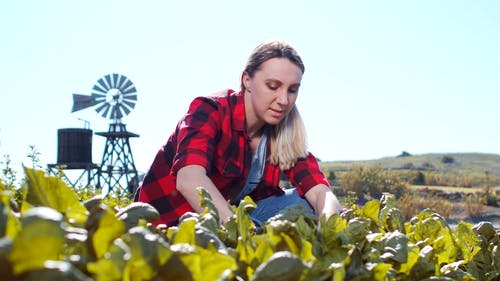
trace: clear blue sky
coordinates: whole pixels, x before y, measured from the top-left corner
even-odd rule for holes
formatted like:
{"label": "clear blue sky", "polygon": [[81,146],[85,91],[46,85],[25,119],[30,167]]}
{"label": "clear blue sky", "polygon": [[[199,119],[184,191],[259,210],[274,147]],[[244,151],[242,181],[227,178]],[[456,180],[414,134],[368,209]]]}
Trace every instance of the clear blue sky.
{"label": "clear blue sky", "polygon": [[[92,108],[71,114],[72,93],[89,94],[96,81],[106,74],[120,73],[131,79],[139,93],[135,109],[122,120],[130,131],[139,134],[140,138],[130,139],[136,167],[146,172],[156,152],[166,140],[194,96],[206,95],[223,88],[238,88],[241,71],[250,52],[261,41],[274,38],[288,41],[299,51],[307,67],[297,103],[307,125],[310,150],[322,160],[359,160],[395,156],[404,150],[414,154],[454,152],[479,152],[500,154],[500,1],[425,0],[421,1],[184,1],[2,1],[0,5],[0,78],[1,90],[0,127],[0,156],[9,154],[15,168],[20,168],[22,163],[31,164],[26,156],[30,145],[35,145],[41,154],[41,162],[44,166],[57,161],[57,129],[62,128],[83,128],[82,119],[90,121],[93,132],[108,130],[108,120],[101,118]],[[105,138],[93,136],[93,161],[100,164]]]}

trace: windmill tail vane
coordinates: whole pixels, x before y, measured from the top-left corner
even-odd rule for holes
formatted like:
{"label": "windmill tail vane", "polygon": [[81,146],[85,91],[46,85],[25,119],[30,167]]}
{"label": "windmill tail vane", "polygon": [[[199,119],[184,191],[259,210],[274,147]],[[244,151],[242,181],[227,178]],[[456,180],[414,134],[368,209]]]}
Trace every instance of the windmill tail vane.
{"label": "windmill tail vane", "polygon": [[98,80],[92,89],[92,95],[73,94],[73,105],[72,112],[95,106],[95,111],[101,115],[102,117],[111,119],[117,122],[124,116],[129,114],[134,107],[137,100],[137,96],[136,89],[132,82],[125,76],[120,74],[108,74]]}
{"label": "windmill tail vane", "polygon": [[97,104],[97,102],[94,96],[83,95],[74,93],[73,96],[73,106],[71,112],[75,112],[86,108],[91,107]]}

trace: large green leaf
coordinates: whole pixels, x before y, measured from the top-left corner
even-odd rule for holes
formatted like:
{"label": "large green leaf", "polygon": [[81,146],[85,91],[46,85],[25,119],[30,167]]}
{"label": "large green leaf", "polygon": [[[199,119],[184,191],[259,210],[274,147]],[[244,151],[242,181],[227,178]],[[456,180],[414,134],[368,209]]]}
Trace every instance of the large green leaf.
{"label": "large green leaf", "polygon": [[320,219],[320,223],[321,225],[318,230],[319,237],[318,241],[321,245],[324,250],[324,252],[328,252],[333,251],[339,247],[342,243],[341,239],[338,233],[344,231],[347,226],[346,220],[342,218],[335,214],[331,216],[326,220],[324,215]]}
{"label": "large green leaf", "polygon": [[302,273],[305,268],[302,260],[295,255],[289,252],[285,251],[279,251],[274,254],[264,263],[259,266],[256,270],[254,275],[251,280],[256,281],[267,281],[276,280],[289,281],[300,280]]}
{"label": "large green leaf", "polygon": [[481,239],[476,235],[472,229],[472,225],[468,223],[461,221],[457,226],[457,227],[453,232],[453,237],[456,241],[458,246],[461,250],[465,263],[471,262],[476,254],[481,250]]}
{"label": "large green leaf", "polygon": [[375,222],[378,223],[378,219],[380,207],[380,202],[377,200],[372,200],[368,202],[363,206],[362,211],[363,216],[364,216],[371,219]]}
{"label": "large green leaf", "polygon": [[14,266],[14,274],[19,274],[31,270],[44,268],[44,263],[49,260],[61,260],[65,243],[65,233],[61,225],[62,215],[51,209],[45,207],[31,208],[23,214],[23,228],[15,238],[13,242],[13,248],[9,255],[9,259]]}
{"label": "large green leaf", "polygon": [[114,281],[123,280],[123,276],[129,259],[130,259],[130,249],[122,239],[116,239],[110,247],[106,247],[106,255],[102,255],[100,259],[95,262],[89,262],[87,265],[87,270],[94,275],[95,280],[100,281]]}
{"label": "large green leaf", "polygon": [[[174,254],[172,256],[162,268],[160,274],[167,280],[217,280],[223,275],[225,271],[235,271],[237,268],[236,260],[232,257],[221,253],[214,247],[210,247],[207,249],[190,245],[186,243],[181,243],[170,246],[170,248]],[[170,273],[167,271],[173,271]]]}
{"label": "large green leaf", "polygon": [[174,235],[173,237],[172,244],[176,244],[185,243],[191,245],[196,245],[195,234],[196,220],[194,219],[184,219],[180,224],[177,231]]}
{"label": "large green leaf", "polygon": [[157,275],[160,265],[168,260],[172,254],[166,242],[156,234],[154,234],[144,227],[135,227],[130,229],[128,233],[123,236],[123,239],[127,244],[130,250],[130,256],[125,273],[124,279],[127,279],[135,281],[144,280],[150,280]]}
{"label": "large green leaf", "polygon": [[397,231],[394,232],[386,233],[386,235],[382,238],[382,242],[384,246],[383,253],[381,256],[382,260],[389,262],[395,262],[401,264],[408,262],[408,244],[409,238],[405,235]]}
{"label": "large green leaf", "polygon": [[376,264],[371,263],[367,263],[367,267],[370,272],[371,272],[372,276],[371,280],[376,281],[383,281],[387,280],[388,271],[392,268],[392,265],[387,263],[374,263]]}
{"label": "large green leaf", "polygon": [[[124,234],[126,230],[125,223],[116,217],[114,210],[104,205],[101,205],[100,213],[92,213],[87,223],[89,230],[89,234],[92,242],[93,248],[97,258],[102,258],[104,254],[108,251],[114,240]],[[95,225],[91,225],[91,221],[95,221]]]}
{"label": "large green leaf", "polygon": [[86,209],[79,200],[75,192],[65,183],[59,178],[50,176],[46,177],[42,171],[28,168],[24,168],[26,176],[27,191],[26,194],[26,202],[33,206],[46,206],[54,209],[64,214],[70,223],[75,224],[84,224],[87,218],[87,211]]}
{"label": "large green leaf", "polygon": [[407,262],[401,264],[399,270],[399,272],[404,274],[407,276],[409,276],[414,266],[417,262],[419,257],[420,248],[416,246],[412,245],[409,245],[408,250],[408,255]]}
{"label": "large green leaf", "polygon": [[14,214],[13,210],[10,207],[10,193],[3,190],[0,194],[0,237],[7,237],[14,238],[20,230],[21,227],[20,222]]}

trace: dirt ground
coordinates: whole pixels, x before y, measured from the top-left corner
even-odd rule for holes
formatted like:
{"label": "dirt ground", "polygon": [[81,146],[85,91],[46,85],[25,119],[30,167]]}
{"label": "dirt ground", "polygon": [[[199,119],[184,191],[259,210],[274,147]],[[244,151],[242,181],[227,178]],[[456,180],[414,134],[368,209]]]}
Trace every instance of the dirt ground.
{"label": "dirt ground", "polygon": [[482,215],[475,217],[469,217],[465,209],[465,203],[456,203],[453,208],[452,214],[450,216],[447,220],[450,224],[456,224],[462,220],[474,224],[484,221],[491,222],[496,229],[500,230],[500,208],[498,207],[487,206],[485,205],[483,206]]}
{"label": "dirt ground", "polygon": [[[495,207],[484,205],[480,216],[470,217],[466,211],[464,202],[454,202],[452,212],[450,216],[447,220],[450,225],[455,225],[462,220],[468,222],[472,224],[476,224],[483,221],[491,222],[496,229],[500,231],[500,207]],[[495,192],[497,195],[500,194],[500,186],[492,187],[492,192]],[[473,193],[482,190],[477,188],[475,189],[463,189],[469,192],[465,193]],[[449,190],[441,187],[440,190],[447,192],[453,192],[457,189],[450,188]]]}

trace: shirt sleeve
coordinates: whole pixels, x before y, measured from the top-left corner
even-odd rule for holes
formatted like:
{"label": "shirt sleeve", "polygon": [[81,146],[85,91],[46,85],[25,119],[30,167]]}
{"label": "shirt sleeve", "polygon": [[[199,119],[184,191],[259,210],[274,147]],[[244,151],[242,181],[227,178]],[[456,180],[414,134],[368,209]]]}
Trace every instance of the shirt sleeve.
{"label": "shirt sleeve", "polygon": [[291,185],[296,188],[300,196],[304,196],[311,188],[319,184],[324,184],[327,186],[331,186],[320,169],[317,159],[310,153],[307,156],[307,157],[299,159],[293,167],[285,172],[285,175],[289,178]]}
{"label": "shirt sleeve", "polygon": [[219,136],[221,119],[218,109],[220,104],[214,99],[207,97],[197,97],[191,104],[187,113],[179,123],[176,130],[177,142],[176,153],[173,160],[172,174],[176,174],[180,168],[190,165],[199,165],[205,168],[208,173],[211,168],[210,162],[212,164],[216,141]]}

